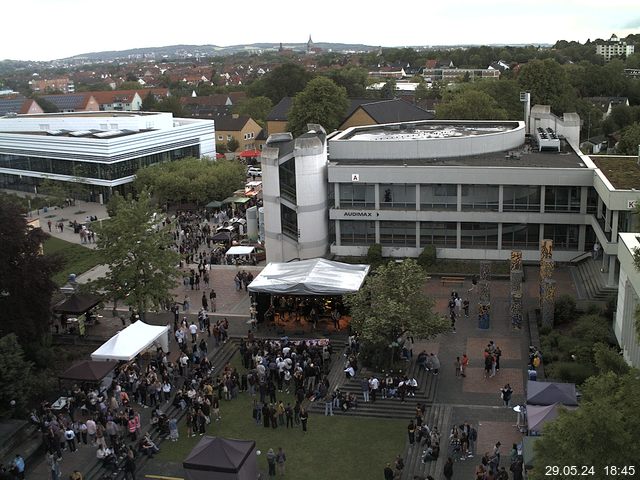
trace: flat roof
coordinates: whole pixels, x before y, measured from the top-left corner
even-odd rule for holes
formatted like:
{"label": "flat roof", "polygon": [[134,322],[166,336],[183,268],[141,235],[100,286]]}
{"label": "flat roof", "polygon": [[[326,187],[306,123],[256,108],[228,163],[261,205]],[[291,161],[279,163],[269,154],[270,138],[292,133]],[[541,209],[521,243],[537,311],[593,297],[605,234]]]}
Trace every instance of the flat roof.
{"label": "flat roof", "polygon": [[[164,112],[125,111],[85,111],[81,112],[51,113],[24,114],[16,118],[59,118],[86,117],[130,117],[145,116],[158,115]],[[6,117],[9,118],[15,118],[17,117]]]}
{"label": "flat roof", "polygon": [[515,129],[519,126],[518,122],[482,122],[478,121],[468,122],[430,121],[426,123],[418,122],[407,122],[370,127],[357,127],[340,138],[340,140],[385,141],[400,141],[436,138],[448,138],[476,136],[504,132]]}
{"label": "flat roof", "polygon": [[534,150],[526,153],[524,149],[518,150],[511,150],[475,155],[441,158],[403,159],[399,158],[379,160],[363,159],[348,159],[330,158],[330,164],[336,166],[359,165],[382,166],[466,166],[509,167],[558,168],[588,168],[577,153],[569,148],[567,152],[538,151]]}
{"label": "flat roof", "polygon": [[132,130],[123,129],[121,130],[106,130],[91,129],[93,130],[79,131],[64,130],[46,131],[0,131],[0,134],[32,135],[37,136],[62,137],[81,138],[104,139],[108,139],[143,133],[156,130],[154,129]]}
{"label": "flat roof", "polygon": [[617,189],[623,190],[640,189],[640,168],[637,156],[604,156],[594,155],[589,157],[602,172],[613,186]]}

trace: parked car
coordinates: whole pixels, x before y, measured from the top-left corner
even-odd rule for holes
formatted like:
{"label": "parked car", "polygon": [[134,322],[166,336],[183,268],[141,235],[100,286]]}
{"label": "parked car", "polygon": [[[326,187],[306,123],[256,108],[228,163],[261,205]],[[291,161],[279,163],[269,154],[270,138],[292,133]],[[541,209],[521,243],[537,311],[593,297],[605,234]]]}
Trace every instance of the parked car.
{"label": "parked car", "polygon": [[260,177],[262,176],[262,172],[260,168],[254,167],[250,167],[247,171],[247,176],[250,177]]}

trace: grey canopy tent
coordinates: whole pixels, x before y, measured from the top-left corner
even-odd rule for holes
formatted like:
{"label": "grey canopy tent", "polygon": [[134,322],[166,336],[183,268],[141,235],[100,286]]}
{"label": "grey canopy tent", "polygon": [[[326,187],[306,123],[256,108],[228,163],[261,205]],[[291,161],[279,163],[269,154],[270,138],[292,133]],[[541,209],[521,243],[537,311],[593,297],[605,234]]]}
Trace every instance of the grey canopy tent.
{"label": "grey canopy tent", "polygon": [[220,208],[223,204],[223,202],[221,201],[213,200],[205,205],[206,208],[214,209],[216,208]]}
{"label": "grey canopy tent", "polygon": [[248,287],[249,291],[255,293],[263,293],[275,295],[324,295],[328,296],[335,295],[341,295],[358,291],[365,279],[370,269],[370,265],[358,265],[348,264],[317,258],[298,262],[278,263],[269,263]]}
{"label": "grey canopy tent", "polygon": [[85,313],[99,304],[101,300],[100,297],[88,294],[79,294],[75,293],[52,309],[54,313],[65,314],[80,315]]}
{"label": "grey canopy tent", "polygon": [[575,384],[570,383],[544,382],[533,381],[529,380],[527,384],[527,405],[552,405],[555,403],[571,406],[578,406]]}
{"label": "grey canopy tent", "polygon": [[[555,404],[542,406],[538,405],[528,405],[526,408],[528,430],[533,433],[541,433],[545,424],[554,419],[559,415],[559,407],[561,407],[561,403],[553,403]],[[568,407],[569,410],[574,409],[573,407]]]}
{"label": "grey canopy tent", "polygon": [[99,382],[114,370],[118,363],[117,361],[99,361],[85,360],[75,364],[58,376],[62,380],[70,380],[88,382]]}
{"label": "grey canopy tent", "polygon": [[258,476],[257,459],[255,451],[255,441],[228,439],[220,437],[204,436],[192,450],[184,461],[183,466],[187,480],[256,480]]}

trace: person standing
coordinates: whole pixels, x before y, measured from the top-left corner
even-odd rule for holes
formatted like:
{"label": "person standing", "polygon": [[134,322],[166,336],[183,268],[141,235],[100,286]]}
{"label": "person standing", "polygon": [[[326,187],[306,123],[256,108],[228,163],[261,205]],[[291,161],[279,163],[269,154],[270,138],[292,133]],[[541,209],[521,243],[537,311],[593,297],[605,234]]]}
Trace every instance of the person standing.
{"label": "person standing", "polygon": [[464,353],[461,360],[461,375],[462,377],[466,377],[466,370],[469,364],[469,360],[467,355]]}
{"label": "person standing", "polygon": [[276,473],[276,455],[272,448],[270,448],[266,456],[268,464],[268,474],[270,478],[271,478],[275,477]]}
{"label": "person standing", "polygon": [[456,377],[459,377],[461,374],[461,363],[459,355],[454,362],[455,373]]}
{"label": "person standing", "polygon": [[[12,468],[15,473],[15,476],[20,480],[24,480],[25,476],[25,460],[20,454],[16,454],[16,455],[12,463]],[[50,220],[48,224],[51,224]]]}
{"label": "person standing", "polygon": [[285,468],[286,456],[284,450],[280,446],[276,455],[276,461],[278,473],[279,475],[284,476],[285,474]]}
{"label": "person standing", "polygon": [[61,474],[58,457],[53,452],[49,454],[47,461],[50,467],[51,476],[51,480],[61,480]]}
{"label": "person standing", "polygon": [[203,290],[201,302],[202,304],[202,308],[205,310],[203,311],[208,311],[208,306],[209,308],[207,296]]}
{"label": "person standing", "polygon": [[74,431],[71,425],[64,432],[66,442],[69,449],[72,453],[76,452],[77,448],[76,447],[76,442],[75,440],[76,436]]}
{"label": "person standing", "polygon": [[217,294],[216,294],[214,289],[211,289],[210,293],[209,294],[209,298],[211,306],[212,312],[216,312],[217,308],[216,297],[217,299]]}
{"label": "person standing", "polygon": [[435,354],[431,353],[430,358],[431,356],[431,364],[434,375],[438,375],[439,373],[440,365],[441,367],[439,358]]}
{"label": "person standing", "polygon": [[410,448],[412,448],[415,442],[415,434],[416,428],[415,424],[413,420],[411,420],[407,428],[409,442]]}
{"label": "person standing", "polygon": [[448,480],[451,480],[453,476],[453,461],[451,457],[448,457],[448,458],[444,467],[443,472],[444,477]]}
{"label": "person standing", "polygon": [[300,411],[300,421],[302,425],[302,428],[303,432],[307,433],[307,428],[308,414],[305,408],[301,406]]}
{"label": "person standing", "polygon": [[387,480],[394,480],[394,477],[395,475],[390,463],[387,463],[384,469],[384,479]]}
{"label": "person standing", "polygon": [[135,476],[136,466],[133,452],[129,447],[125,460],[124,465],[125,479],[135,480]]}
{"label": "person standing", "polygon": [[469,309],[470,303],[468,299],[464,299],[466,300],[463,300],[463,309],[465,318],[468,318],[469,316]]}
{"label": "person standing", "polygon": [[505,407],[510,407],[510,404],[513,391],[509,384],[507,384],[500,390],[501,392],[501,397],[503,401]]}

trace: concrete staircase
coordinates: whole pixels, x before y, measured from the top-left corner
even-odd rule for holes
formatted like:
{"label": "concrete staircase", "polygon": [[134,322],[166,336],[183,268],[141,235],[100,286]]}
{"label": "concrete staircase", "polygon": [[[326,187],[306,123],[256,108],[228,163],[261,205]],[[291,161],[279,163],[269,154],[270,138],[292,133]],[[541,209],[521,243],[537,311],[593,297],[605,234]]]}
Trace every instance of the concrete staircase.
{"label": "concrete staircase", "polygon": [[609,297],[617,295],[617,287],[610,287],[606,285],[607,274],[600,271],[601,261],[589,258],[575,265],[571,270],[575,283],[579,286],[578,291],[584,296],[583,300],[602,301],[607,301]]}
{"label": "concrete staircase", "polygon": [[[418,390],[415,396],[406,396],[404,402],[397,398],[391,399],[382,399],[379,393],[375,402],[364,402],[360,383],[363,377],[368,377],[374,373],[362,368],[355,379],[346,379],[344,372],[344,355],[334,362],[329,377],[330,389],[340,388],[342,392],[355,394],[358,400],[358,407],[344,412],[334,408],[334,415],[343,415],[386,418],[395,418],[408,419],[415,418],[415,410],[418,403],[429,405],[434,400],[438,376],[427,374],[424,368],[418,368],[414,358],[408,365],[407,374],[409,378],[415,377],[418,383]],[[321,400],[311,404],[309,408],[315,412],[324,414],[325,402]],[[379,374],[378,378],[383,380],[384,376]]]}
{"label": "concrete staircase", "polygon": [[428,462],[423,464],[422,461],[424,448],[417,442],[412,446],[407,443],[404,453],[405,466],[401,478],[403,480],[413,480],[414,476],[426,477],[427,475],[431,475],[435,478],[440,478],[442,472],[447,458],[448,444],[448,436],[451,425],[453,408],[445,404],[432,404],[426,416],[425,421],[430,428],[436,427],[441,435],[440,454],[437,460]]}

